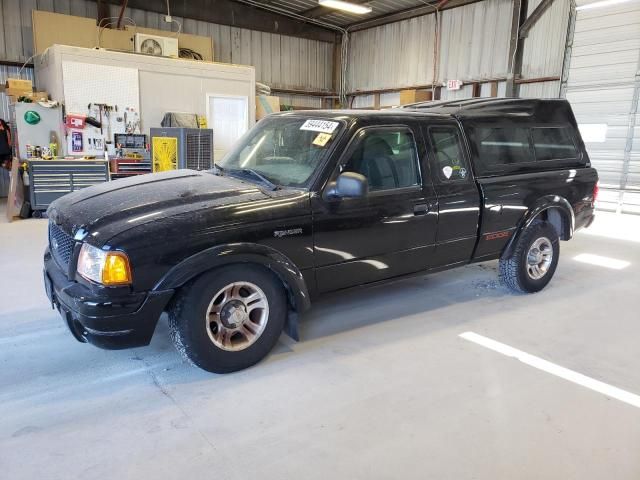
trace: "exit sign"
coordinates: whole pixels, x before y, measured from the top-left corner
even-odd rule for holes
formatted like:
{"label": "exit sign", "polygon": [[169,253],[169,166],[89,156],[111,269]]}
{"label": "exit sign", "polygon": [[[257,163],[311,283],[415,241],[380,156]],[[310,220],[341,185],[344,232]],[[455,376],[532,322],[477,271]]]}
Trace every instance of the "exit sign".
{"label": "exit sign", "polygon": [[448,80],[447,83],[447,90],[460,90],[460,89],[462,85],[462,81],[460,80]]}

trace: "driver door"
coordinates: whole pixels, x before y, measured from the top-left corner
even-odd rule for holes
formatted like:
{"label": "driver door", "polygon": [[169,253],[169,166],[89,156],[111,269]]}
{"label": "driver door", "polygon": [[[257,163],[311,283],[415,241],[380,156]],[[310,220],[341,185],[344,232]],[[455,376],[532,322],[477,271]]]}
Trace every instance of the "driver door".
{"label": "driver door", "polygon": [[403,275],[430,267],[436,238],[437,216],[436,198],[431,182],[424,176],[425,150],[416,126],[409,124],[404,125],[365,127],[356,132],[331,179],[335,180],[340,173],[350,171],[362,174],[369,180],[369,194],[360,198],[330,198],[324,194],[312,198],[314,230],[314,257],[318,292],[326,292]]}

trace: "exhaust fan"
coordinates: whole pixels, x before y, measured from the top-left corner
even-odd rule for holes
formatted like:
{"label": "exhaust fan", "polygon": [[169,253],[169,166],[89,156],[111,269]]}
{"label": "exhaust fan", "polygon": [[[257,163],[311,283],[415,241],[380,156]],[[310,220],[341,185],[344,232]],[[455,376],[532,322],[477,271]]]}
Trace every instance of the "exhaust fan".
{"label": "exhaust fan", "polygon": [[174,37],[167,37],[137,33],[134,39],[136,53],[141,53],[151,55],[169,57],[178,57],[178,39]]}

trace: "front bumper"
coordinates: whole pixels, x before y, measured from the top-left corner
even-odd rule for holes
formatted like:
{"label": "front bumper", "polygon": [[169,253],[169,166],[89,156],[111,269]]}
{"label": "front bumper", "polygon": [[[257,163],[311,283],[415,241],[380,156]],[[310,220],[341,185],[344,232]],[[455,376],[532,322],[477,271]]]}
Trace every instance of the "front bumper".
{"label": "front bumper", "polygon": [[46,293],[53,306],[57,308],[75,338],[81,342],[87,342],[104,349],[120,349],[144,346],[150,343],[157,322],[173,294],[173,290],[157,291],[138,293],[131,292],[114,296],[103,294],[98,296],[86,286],[74,281],[70,281],[53,259],[47,248],[44,258],[44,280]]}

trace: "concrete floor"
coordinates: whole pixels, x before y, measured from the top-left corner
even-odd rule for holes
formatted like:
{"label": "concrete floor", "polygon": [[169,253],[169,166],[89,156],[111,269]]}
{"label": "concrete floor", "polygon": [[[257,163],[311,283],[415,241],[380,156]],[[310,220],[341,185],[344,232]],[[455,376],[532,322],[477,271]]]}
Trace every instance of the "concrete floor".
{"label": "concrete floor", "polygon": [[[640,394],[640,280],[640,218],[601,214],[593,227],[562,246],[561,260],[554,279],[547,289],[537,295],[514,295],[497,284],[495,261],[334,297],[320,303],[303,320],[300,344],[283,337],[270,358],[253,368],[227,376],[211,375],[185,364],[171,346],[163,320],[149,347],[126,351],[104,351],[75,342],[47,303],[41,283],[41,256],[46,240],[46,221],[32,220],[0,224],[1,264],[0,325],[0,477],[8,479],[248,479],[375,479],[410,478],[457,479],[640,479],[640,409],[582,387],[460,338],[462,332],[473,331],[635,394]],[[620,271],[573,260],[584,252],[631,262]]]}

